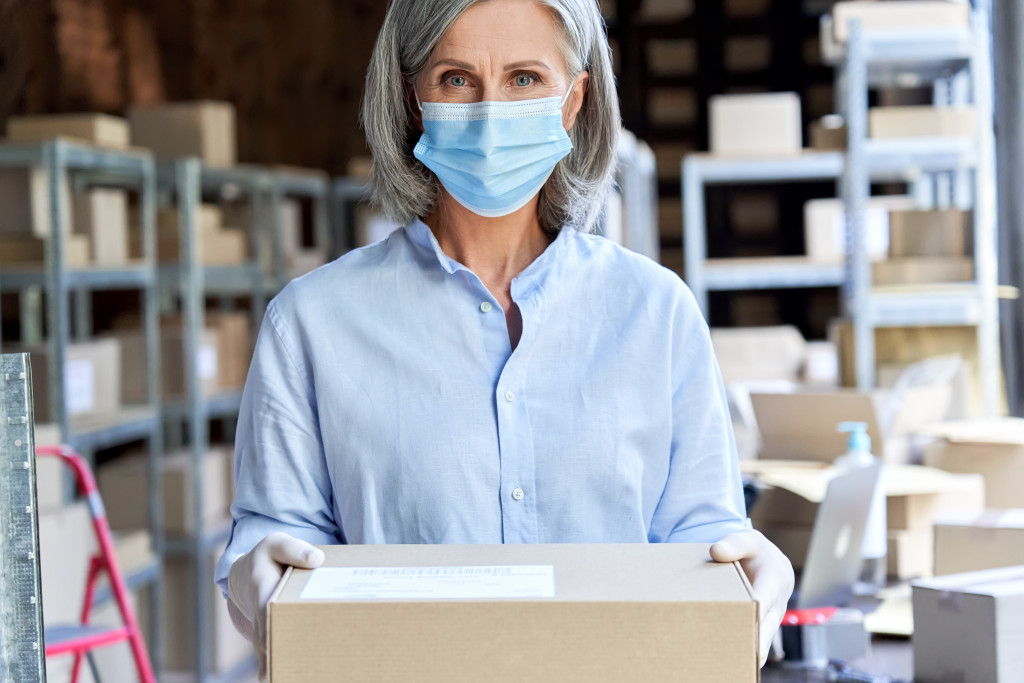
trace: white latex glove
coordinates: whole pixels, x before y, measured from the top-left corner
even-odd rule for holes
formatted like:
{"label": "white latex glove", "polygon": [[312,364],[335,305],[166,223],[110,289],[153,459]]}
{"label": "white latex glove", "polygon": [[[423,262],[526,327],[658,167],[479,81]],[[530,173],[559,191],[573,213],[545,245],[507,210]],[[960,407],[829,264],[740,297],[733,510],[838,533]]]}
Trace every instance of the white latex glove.
{"label": "white latex glove", "polygon": [[259,677],[261,681],[266,680],[266,605],[288,566],[310,569],[320,566],[325,558],[323,551],[308,543],[280,531],[267,536],[248,553],[241,555],[233,564],[228,575],[228,607],[234,624],[238,630],[252,642],[259,659]]}
{"label": "white latex glove", "polygon": [[746,529],[729,535],[710,547],[711,557],[716,562],[739,562],[750,582],[759,607],[760,630],[759,639],[760,666],[766,662],[772,643],[780,627],[786,611],[788,601],[794,589],[795,579],[792,565],[788,558],[760,532],[752,529]]}

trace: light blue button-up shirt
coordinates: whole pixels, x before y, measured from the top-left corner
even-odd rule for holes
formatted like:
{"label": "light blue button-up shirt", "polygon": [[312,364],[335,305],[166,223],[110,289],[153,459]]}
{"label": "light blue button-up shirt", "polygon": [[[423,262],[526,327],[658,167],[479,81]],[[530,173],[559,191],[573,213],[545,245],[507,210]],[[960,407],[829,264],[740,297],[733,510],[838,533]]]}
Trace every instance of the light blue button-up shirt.
{"label": "light blue button-up shirt", "polygon": [[502,308],[474,273],[444,254],[428,226],[419,221],[290,283],[268,307],[244,391],[236,439],[232,538],[215,572],[222,588],[232,562],[273,531],[282,531],[315,544],[422,543],[712,542],[746,526],[740,476],[723,387],[706,325],[690,293],[676,274],[604,238],[567,229],[510,284],[523,318],[522,338],[513,352]]}

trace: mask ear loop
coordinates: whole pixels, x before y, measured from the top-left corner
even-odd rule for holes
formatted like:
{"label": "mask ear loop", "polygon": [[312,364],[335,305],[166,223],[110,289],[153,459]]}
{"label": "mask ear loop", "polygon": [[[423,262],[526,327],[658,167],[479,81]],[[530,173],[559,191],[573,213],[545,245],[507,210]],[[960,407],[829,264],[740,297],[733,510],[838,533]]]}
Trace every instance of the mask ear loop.
{"label": "mask ear loop", "polygon": [[415,87],[413,89],[416,102],[421,113],[423,109],[422,104],[418,96],[418,93]]}
{"label": "mask ear loop", "polygon": [[561,103],[559,108],[563,108],[574,91],[575,80],[568,90]]}

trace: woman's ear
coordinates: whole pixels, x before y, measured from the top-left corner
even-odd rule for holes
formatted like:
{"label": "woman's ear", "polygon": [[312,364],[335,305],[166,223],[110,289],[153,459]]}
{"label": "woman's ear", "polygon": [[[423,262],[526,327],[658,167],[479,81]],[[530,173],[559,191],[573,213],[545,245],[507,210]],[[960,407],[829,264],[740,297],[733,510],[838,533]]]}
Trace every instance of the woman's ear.
{"label": "woman's ear", "polygon": [[581,109],[589,82],[589,72],[583,70],[576,78],[572,86],[572,92],[567,102],[568,110],[563,110],[563,125],[567,131],[571,130]]}
{"label": "woman's ear", "polygon": [[415,89],[415,82],[414,77],[404,79],[406,105],[411,113],[411,117],[413,124],[419,132],[423,133],[422,116]]}

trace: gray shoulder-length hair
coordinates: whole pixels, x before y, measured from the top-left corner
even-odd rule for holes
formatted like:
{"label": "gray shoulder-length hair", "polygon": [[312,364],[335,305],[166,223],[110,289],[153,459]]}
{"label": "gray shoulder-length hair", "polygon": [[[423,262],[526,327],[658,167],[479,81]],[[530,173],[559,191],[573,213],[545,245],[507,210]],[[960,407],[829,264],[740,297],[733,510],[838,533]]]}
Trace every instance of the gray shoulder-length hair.
{"label": "gray shoulder-length hair", "polygon": [[[430,54],[447,31],[467,8],[483,0],[391,0],[368,70],[361,119],[373,160],[372,173],[373,203],[389,217],[403,225],[428,215],[438,199],[439,181],[412,153],[420,134],[414,124],[406,83],[425,67]],[[594,231],[612,181],[617,144],[621,123],[608,42],[596,0],[537,0],[551,9],[563,28],[563,51],[571,82],[583,70],[589,71],[589,84],[576,122],[569,134],[574,146],[569,155],[559,162],[541,192],[538,212],[542,228],[553,233],[568,225],[583,232]]]}

